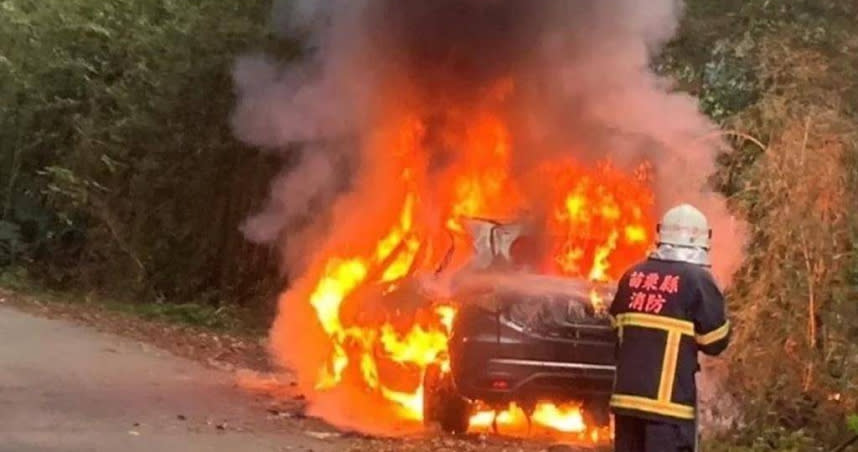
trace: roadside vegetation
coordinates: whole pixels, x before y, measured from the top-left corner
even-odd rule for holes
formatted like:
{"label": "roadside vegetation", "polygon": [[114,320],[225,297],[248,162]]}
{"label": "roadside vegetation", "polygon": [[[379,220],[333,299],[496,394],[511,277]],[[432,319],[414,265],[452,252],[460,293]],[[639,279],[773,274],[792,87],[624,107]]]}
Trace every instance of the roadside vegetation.
{"label": "roadside vegetation", "polygon": [[53,289],[95,288],[104,293],[130,299],[156,299],[207,304],[250,303],[261,298],[276,276],[276,260],[268,250],[252,246],[239,233],[238,225],[267,192],[269,175],[278,164],[241,146],[231,135],[228,118],[234,103],[230,71],[236,55],[244,50],[270,46],[265,21],[270,6],[268,1],[232,3],[200,1],[122,0],[8,0],[0,2],[0,186],[0,264]]}
{"label": "roadside vegetation", "polygon": [[[231,136],[228,120],[234,100],[229,72],[236,54],[263,47],[286,59],[296,57],[294,44],[274,37],[267,23],[270,1],[229,2],[153,0],[0,0],[0,266],[2,286],[32,293],[78,294],[71,299],[116,300],[102,304],[134,315],[216,329],[259,331],[272,315],[272,297],[289,279],[277,269],[277,252],[245,242],[239,231],[240,222],[264,200],[270,178],[284,162],[246,148]],[[736,325],[734,344],[726,359],[730,362],[729,388],[743,403],[743,419],[707,450],[754,451],[803,451],[843,444],[858,426],[858,378],[858,142],[858,4],[851,0],[726,0],[718,2],[691,0],[679,35],[657,62],[659,70],[678,79],[678,88],[699,96],[703,110],[726,128],[749,134],[759,142],[738,137],[712,180],[752,226],[747,259],[730,289],[729,308]]]}

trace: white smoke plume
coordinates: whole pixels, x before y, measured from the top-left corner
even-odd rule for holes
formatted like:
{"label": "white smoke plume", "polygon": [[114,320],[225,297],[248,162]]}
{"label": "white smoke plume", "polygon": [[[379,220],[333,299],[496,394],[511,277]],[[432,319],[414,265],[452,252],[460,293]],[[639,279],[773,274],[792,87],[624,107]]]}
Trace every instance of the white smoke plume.
{"label": "white smoke plume", "polygon": [[[427,124],[426,140],[444,141],[432,135],[433,127],[452,123],[447,106],[480,102],[487,88],[501,80],[511,80],[516,88],[503,107],[514,138],[513,171],[523,172],[549,159],[568,155],[583,163],[609,158],[617,165],[629,169],[646,160],[652,163],[658,214],[677,203],[689,202],[706,213],[714,230],[713,267],[723,285],[741,262],[744,240],[744,224],[730,215],[723,199],[706,185],[723,144],[715,140],[700,140],[718,128],[700,112],[695,98],[672,90],[670,82],[653,72],[650,63],[675,32],[684,6],[679,0],[538,0],[300,0],[275,2],[274,24],[283,36],[303,36],[307,47],[303,59],[285,65],[261,55],[239,59],[233,74],[239,101],[232,121],[237,136],[245,142],[275,152],[296,152],[294,145],[304,143],[302,160],[276,179],[267,208],[247,222],[244,231],[252,241],[273,243],[318,229],[323,222],[334,222],[334,229],[351,226],[347,214],[329,216],[336,205],[350,203],[369,213],[373,203],[383,202],[385,194],[366,172],[386,157],[367,153],[364,146],[393,97]],[[452,160],[467,158],[439,144],[431,160],[438,172]],[[305,261],[286,257],[285,266],[303,268]],[[284,332],[283,347],[300,338]],[[315,240],[328,241],[324,234],[310,234]]]}
{"label": "white smoke plume", "polygon": [[[519,92],[513,101],[518,164],[526,167],[547,152],[571,152],[580,160],[611,157],[615,163],[632,165],[647,157],[654,165],[659,210],[680,202],[690,202],[706,212],[715,228],[714,269],[725,283],[741,259],[743,225],[730,216],[722,199],[706,187],[706,179],[715,169],[715,157],[722,143],[699,140],[717,127],[698,111],[695,98],[669,90],[670,84],[651,70],[649,61],[675,32],[683,4],[675,0],[593,2],[589,0],[545,0],[537,2],[498,0],[441,0],[429,2],[388,0],[302,0],[275,2],[274,23],[282,34],[307,36],[308,54],[298,62],[285,65],[259,55],[239,60],[234,74],[239,100],[233,121],[237,136],[248,143],[268,149],[295,152],[290,145],[297,143],[323,143],[364,135],[373,128],[373,113],[388,84],[405,78],[418,88],[420,99],[445,98],[467,99],[493,80],[513,76]],[[254,241],[276,241],[297,215],[312,215],[308,200],[316,196],[331,197],[340,181],[353,175],[338,173],[326,162],[330,157],[308,157],[274,183],[270,207],[247,223],[245,230]],[[357,140],[336,150],[360,161],[361,150]],[[434,114],[430,101],[426,116]]]}

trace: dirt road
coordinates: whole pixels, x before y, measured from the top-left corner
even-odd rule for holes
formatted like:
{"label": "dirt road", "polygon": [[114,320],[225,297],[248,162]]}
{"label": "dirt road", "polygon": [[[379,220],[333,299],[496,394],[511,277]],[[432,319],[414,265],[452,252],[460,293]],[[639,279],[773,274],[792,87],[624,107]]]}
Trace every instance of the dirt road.
{"label": "dirt road", "polygon": [[315,439],[298,428],[273,419],[253,398],[235,388],[232,375],[205,368],[193,362],[177,358],[147,345],[61,321],[38,318],[13,309],[0,307],[0,451],[220,451],[343,450],[343,444],[336,441]]}
{"label": "dirt road", "polygon": [[427,437],[405,440],[377,439],[340,434],[320,421],[306,418],[295,413],[272,410],[272,399],[255,396],[236,387],[234,373],[210,368],[176,356],[144,342],[97,331],[70,321],[38,317],[0,304],[0,452],[57,451],[164,451],[346,451],[353,452],[386,451],[532,452],[551,450],[573,450],[530,441],[481,437],[461,439]]}

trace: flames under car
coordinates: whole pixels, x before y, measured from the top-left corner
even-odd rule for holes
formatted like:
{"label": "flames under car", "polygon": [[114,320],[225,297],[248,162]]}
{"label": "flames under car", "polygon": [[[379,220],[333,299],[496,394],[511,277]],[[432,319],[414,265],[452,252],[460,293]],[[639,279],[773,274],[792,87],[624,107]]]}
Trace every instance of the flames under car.
{"label": "flames under car", "polygon": [[588,426],[603,426],[609,423],[608,405],[615,371],[615,335],[608,317],[594,308],[591,299],[594,295],[608,300],[611,289],[603,287],[596,289],[588,283],[565,279],[539,276],[511,285],[495,284],[491,290],[462,301],[449,338],[449,369],[435,364],[427,369],[424,382],[424,422],[437,423],[447,432],[463,433],[468,430],[469,418],[478,405],[500,411],[514,402],[529,418],[538,402],[580,403]]}

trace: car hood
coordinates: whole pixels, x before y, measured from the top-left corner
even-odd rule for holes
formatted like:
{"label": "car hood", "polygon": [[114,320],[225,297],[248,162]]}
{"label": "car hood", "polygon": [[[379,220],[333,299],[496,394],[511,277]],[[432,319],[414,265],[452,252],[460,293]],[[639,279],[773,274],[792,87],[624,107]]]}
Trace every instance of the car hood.
{"label": "car hood", "polygon": [[[538,329],[565,327],[576,324],[608,324],[609,320],[603,308],[611,302],[615,288],[609,284],[594,283],[585,280],[533,274],[515,273],[479,272],[461,276],[453,285],[455,298],[465,303],[477,303],[488,310],[504,312],[509,319],[517,324]],[[594,297],[601,302],[601,306],[594,305]]]}

